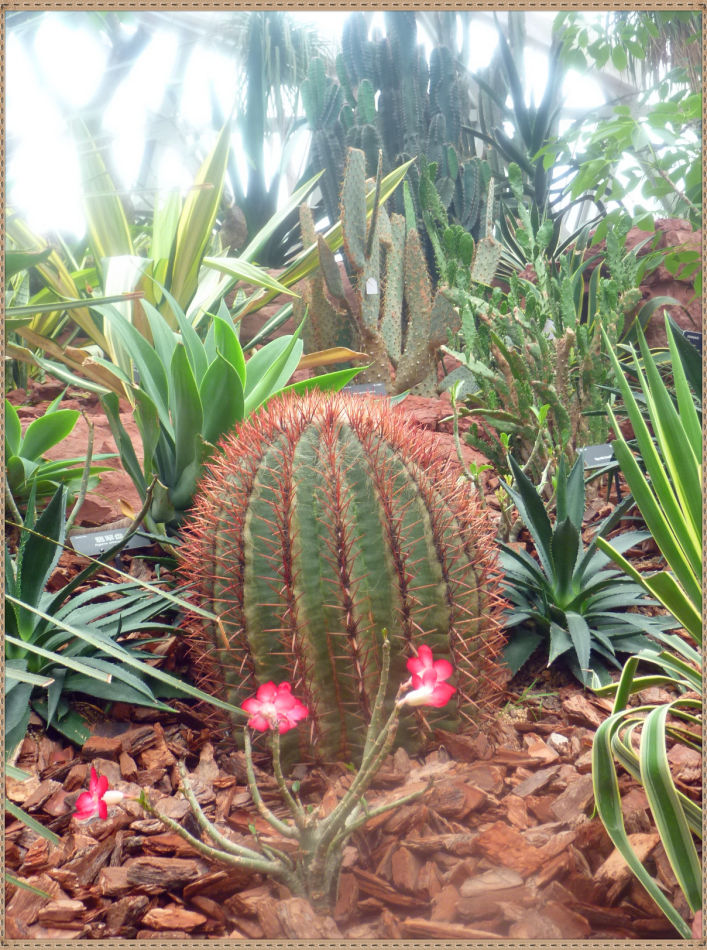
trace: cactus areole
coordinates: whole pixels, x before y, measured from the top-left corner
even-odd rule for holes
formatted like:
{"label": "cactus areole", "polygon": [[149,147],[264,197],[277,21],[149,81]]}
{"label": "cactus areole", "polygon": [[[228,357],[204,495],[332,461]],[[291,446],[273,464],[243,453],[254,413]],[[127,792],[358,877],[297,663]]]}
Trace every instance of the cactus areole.
{"label": "cactus areole", "polygon": [[405,713],[398,736],[414,748],[432,727],[454,729],[479,720],[498,698],[507,674],[497,658],[503,642],[499,620],[502,607],[492,527],[479,509],[473,489],[459,477],[459,468],[437,456],[433,437],[406,421],[404,403],[395,408],[377,397],[315,393],[277,397],[223,440],[202,481],[180,551],[182,575],[193,583],[199,603],[220,617],[213,624],[193,616],[188,621],[195,673],[204,685],[237,706],[262,683],[287,680],[311,709],[310,729],[296,730],[301,754],[324,759],[358,759],[379,678],[383,627],[391,639],[390,704],[400,683],[407,678],[406,661],[423,641],[454,666],[455,698],[446,708]]}

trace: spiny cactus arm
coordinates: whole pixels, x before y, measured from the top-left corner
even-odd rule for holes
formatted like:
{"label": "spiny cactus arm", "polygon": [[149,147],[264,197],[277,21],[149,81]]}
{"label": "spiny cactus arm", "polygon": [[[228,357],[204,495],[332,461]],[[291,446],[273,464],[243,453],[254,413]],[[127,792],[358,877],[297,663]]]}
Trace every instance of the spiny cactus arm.
{"label": "spiny cactus arm", "polygon": [[501,260],[503,251],[503,245],[490,236],[486,236],[477,242],[471,268],[471,277],[473,281],[490,287]]}
{"label": "spiny cactus arm", "polygon": [[380,338],[379,327],[379,321],[381,297],[381,272],[381,248],[376,234],[376,239],[372,245],[370,257],[366,257],[364,269],[358,278],[358,306],[362,332],[365,328],[371,337]]}
{"label": "spiny cactus arm", "polygon": [[303,291],[302,299],[293,303],[293,311],[298,318],[306,313],[308,317],[303,328],[303,337],[307,354],[340,346],[357,347],[356,324],[347,301],[342,301],[343,306],[341,310],[334,306],[327,295],[323,279],[315,277],[308,281]]}
{"label": "spiny cactus arm", "polygon": [[405,218],[401,215],[393,214],[390,219],[391,240],[385,256],[385,268],[386,274],[384,287],[380,333],[385,343],[388,354],[395,367],[397,366],[402,352],[402,321],[404,274],[403,254],[405,242]]}
{"label": "spiny cactus arm", "polygon": [[341,270],[333,252],[332,252],[322,235],[317,235],[316,240],[318,249],[321,272],[328,291],[337,301],[345,301],[348,296],[344,287]]}
{"label": "spiny cactus arm", "polygon": [[[366,259],[367,220],[366,203],[365,156],[361,150],[352,148],[348,150],[341,192],[340,211],[344,249],[351,265],[359,273],[364,270]],[[374,198],[372,214],[376,214],[378,194]]]}
{"label": "spiny cactus arm", "polygon": [[380,207],[380,201],[382,174],[382,151],[379,151],[375,184],[375,190],[373,208],[368,227],[365,255],[366,258],[370,258],[372,254],[374,242],[378,242],[378,222]]}
{"label": "spiny cactus arm", "polygon": [[279,833],[285,837],[298,839],[299,835],[297,829],[277,818],[266,806],[259,791],[255,778],[252,760],[252,747],[247,726],[244,730],[244,741],[246,761],[246,770],[249,789],[253,802],[261,816]]}

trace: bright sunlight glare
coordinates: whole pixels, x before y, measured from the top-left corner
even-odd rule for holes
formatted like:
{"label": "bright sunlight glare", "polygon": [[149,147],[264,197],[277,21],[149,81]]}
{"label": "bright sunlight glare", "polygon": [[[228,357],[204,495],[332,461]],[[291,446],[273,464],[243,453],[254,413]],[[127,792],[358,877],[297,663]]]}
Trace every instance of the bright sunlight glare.
{"label": "bright sunlight glare", "polygon": [[[188,187],[207,148],[213,143],[212,100],[225,116],[234,108],[239,69],[224,44],[208,44],[222,13],[189,13],[196,28],[193,36],[168,28],[173,18],[155,14],[156,28],[130,69],[117,77],[100,120],[100,148],[112,150],[118,189],[128,193],[139,179],[150,193]],[[86,230],[81,205],[81,187],[70,123],[102,84],[109,54],[101,34],[71,21],[72,14],[45,12],[32,43],[24,46],[10,28],[7,39],[7,187],[10,208],[22,214],[33,231],[44,234],[55,231],[78,238]],[[488,66],[496,45],[496,31],[490,18],[467,21],[474,70]],[[547,55],[537,41],[525,50],[525,69],[529,101],[540,102],[547,78]],[[300,11],[294,15],[314,25],[322,39],[335,49],[348,11]],[[581,102],[583,108],[600,106],[605,100],[599,85],[588,77],[569,72],[564,89],[568,103]],[[247,181],[248,169],[237,130],[233,139],[233,157],[240,176]],[[303,130],[288,143],[290,161],[305,153],[307,133]],[[280,146],[272,146],[266,156],[266,175],[275,174],[283,158]],[[160,114],[165,95],[180,96],[175,120]],[[385,32],[385,17],[379,12],[371,19],[371,31]],[[422,28],[418,39],[429,52],[432,42]],[[280,200],[287,198],[288,183],[282,180]],[[149,159],[150,177],[145,177],[143,166]],[[463,39],[460,16],[459,49]]]}

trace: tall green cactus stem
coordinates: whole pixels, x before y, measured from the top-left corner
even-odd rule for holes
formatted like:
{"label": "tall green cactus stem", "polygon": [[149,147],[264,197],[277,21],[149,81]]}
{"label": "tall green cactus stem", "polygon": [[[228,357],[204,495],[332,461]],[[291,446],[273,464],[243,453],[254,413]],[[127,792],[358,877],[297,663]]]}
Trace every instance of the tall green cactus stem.
{"label": "tall green cactus stem", "polygon": [[[398,685],[407,678],[405,659],[423,643],[456,667],[457,700],[440,710],[425,709],[425,726],[454,729],[482,718],[500,695],[506,676],[497,658],[503,641],[498,618],[502,610],[492,527],[454,461],[439,459],[434,440],[406,420],[403,406],[394,408],[376,397],[313,393],[277,398],[225,440],[202,485],[179,552],[182,573],[195,587],[200,603],[220,616],[214,625],[193,616],[189,621],[195,670],[202,683],[237,706],[262,682],[287,680],[311,709],[312,736],[301,736],[302,748],[290,746],[290,754],[306,755],[312,738],[319,759],[358,757],[380,675],[383,628],[388,629],[392,651],[389,710]],[[411,712],[401,719],[400,735],[411,747],[420,743],[423,721]]]}
{"label": "tall green cactus stem", "polygon": [[[324,170],[321,182],[325,208],[331,220],[335,219],[346,147],[360,148],[366,155],[366,174],[371,178],[376,172],[378,153],[382,150],[384,174],[411,158],[426,158],[436,163],[440,171],[437,186],[450,218],[477,236],[482,224],[478,208],[484,188],[479,188],[478,167],[473,141],[463,127],[471,122],[461,66],[447,47],[438,46],[431,50],[429,68],[423,46],[418,42],[415,12],[401,10],[386,14],[386,37],[368,40],[368,21],[361,11],[349,14],[342,31],[342,50],[336,61],[336,79],[326,76],[323,60],[312,60],[302,94],[306,120],[313,134],[310,169],[312,174]],[[422,224],[422,204],[418,195],[419,175],[416,163],[409,173],[418,226]],[[402,213],[402,197],[395,195],[392,207]]]}

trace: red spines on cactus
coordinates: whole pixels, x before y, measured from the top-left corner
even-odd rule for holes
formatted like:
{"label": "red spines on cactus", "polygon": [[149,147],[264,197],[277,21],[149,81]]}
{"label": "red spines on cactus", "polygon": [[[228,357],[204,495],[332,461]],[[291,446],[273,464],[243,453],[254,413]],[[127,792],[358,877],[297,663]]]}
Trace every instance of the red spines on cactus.
{"label": "red spines on cactus", "polygon": [[[438,458],[433,440],[406,421],[404,404],[394,409],[377,398],[315,393],[278,398],[224,440],[202,483],[180,553],[184,577],[195,583],[202,604],[220,616],[220,625],[191,620],[196,667],[236,706],[262,682],[289,680],[311,710],[311,737],[322,756],[352,756],[361,741],[378,680],[382,629],[387,627],[393,648],[391,682],[406,679],[405,659],[423,641],[455,666],[457,691],[449,709],[424,713],[428,723],[449,727],[472,718],[498,695],[506,675],[496,659],[502,642],[499,621],[501,607],[492,528],[479,508],[472,487],[459,479],[459,468]],[[408,722],[408,738],[420,731]]]}

